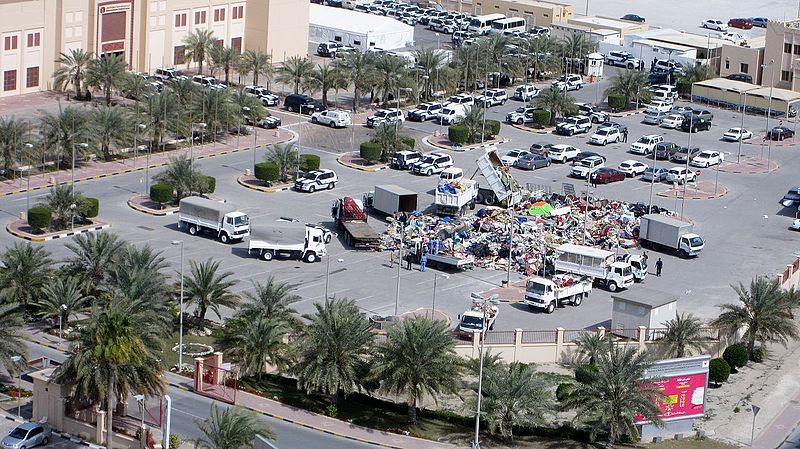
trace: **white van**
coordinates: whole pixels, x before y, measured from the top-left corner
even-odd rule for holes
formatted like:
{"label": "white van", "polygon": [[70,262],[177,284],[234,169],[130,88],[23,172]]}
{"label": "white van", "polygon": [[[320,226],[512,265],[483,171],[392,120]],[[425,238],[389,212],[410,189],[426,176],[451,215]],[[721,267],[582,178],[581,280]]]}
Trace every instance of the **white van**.
{"label": "white van", "polygon": [[440,179],[447,181],[455,181],[463,178],[463,169],[455,167],[450,167],[443,170],[440,174]]}
{"label": "white van", "polygon": [[489,14],[475,17],[470,20],[467,30],[481,35],[485,35],[489,33],[492,27],[492,23],[497,20],[504,19],[506,15],[500,14]]}
{"label": "white van", "polygon": [[356,9],[357,4],[358,5],[366,5],[370,3],[372,3],[368,0],[345,0],[342,2],[342,6],[347,9],[353,10]]}
{"label": "white van", "polygon": [[493,21],[489,32],[493,34],[503,34],[508,35],[517,32],[526,32],[526,23],[525,19],[517,17],[511,17]]}
{"label": "white van", "polygon": [[455,104],[449,104],[440,111],[437,115],[436,121],[443,125],[450,125],[455,123],[461,119],[466,115],[466,109],[463,105]]}

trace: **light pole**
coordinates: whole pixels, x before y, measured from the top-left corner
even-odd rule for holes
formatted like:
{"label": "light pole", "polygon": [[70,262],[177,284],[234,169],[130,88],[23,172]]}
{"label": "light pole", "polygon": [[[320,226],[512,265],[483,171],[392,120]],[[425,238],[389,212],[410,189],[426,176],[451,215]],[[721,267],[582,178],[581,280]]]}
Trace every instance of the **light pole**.
{"label": "light pole", "polygon": [[[69,206],[69,208],[71,212],[71,231],[74,231],[75,211],[77,207],[77,204],[73,203]],[[74,201],[74,197],[73,195],[73,199]]]}
{"label": "light pole", "polygon": [[750,447],[754,446],[753,445],[754,435],[755,430],[756,418],[758,414],[760,411],[760,407],[752,404],[751,408],[753,413],[753,419],[752,423],[751,432]]}
{"label": "light pole", "polygon": [[586,239],[588,216],[589,199],[590,191],[590,179],[592,175],[591,170],[587,172],[586,191],[585,203],[584,212],[583,234],[582,243],[584,246],[586,243]]}
{"label": "light pole", "polygon": [[64,313],[67,311],[67,307],[65,304],[61,304],[59,310],[59,347],[62,343],[63,337],[62,321]]}
{"label": "light pole", "polygon": [[[657,149],[654,148],[653,153],[653,165],[651,173],[651,182],[649,198],[648,207],[648,214],[652,213],[652,208],[654,188],[655,179],[656,171],[657,157],[656,159]],[[666,155],[669,157],[669,154]]]}
{"label": "light pole", "polygon": [[[436,299],[437,283],[439,274],[435,272],[434,275],[434,279],[432,297],[431,318],[435,318],[435,303]],[[445,279],[449,279],[449,275],[443,273],[442,275]],[[427,317],[427,312],[426,315]]]}
{"label": "light pole", "polygon": [[201,132],[201,147],[202,145],[202,140],[203,130],[206,128],[207,124],[203,122],[199,122],[197,123],[193,123],[192,125],[190,141],[190,166],[193,165],[193,150],[195,137],[194,136],[194,130],[196,125],[200,128]]}
{"label": "light pole", "polygon": [[[241,123],[237,125],[237,146],[236,144],[237,149],[238,149],[240,145],[241,127]],[[245,106],[240,109],[245,113],[245,115],[249,117],[249,112],[252,110],[247,106]],[[253,129],[255,129],[255,120],[252,116],[250,118],[253,124]]]}
{"label": "light pole", "polygon": [[[691,157],[691,139],[693,131],[693,121],[692,117],[689,117],[688,138],[686,158],[686,170],[685,177],[683,180],[683,197],[681,203],[681,210],[680,217],[683,218],[684,216],[684,209],[686,197],[686,192],[687,186],[689,179],[689,175],[690,171],[689,164]],[[676,193],[676,203],[677,201],[677,191]]]}
{"label": "light pole", "polygon": [[737,163],[740,163],[741,154],[742,150],[743,139],[744,125],[744,117],[746,109],[746,92],[742,92],[743,98],[743,102],[741,115],[740,134],[738,145]]}
{"label": "light pole", "polygon": [[182,362],[183,340],[183,323],[184,301],[184,271],[183,267],[184,257],[184,244],[182,240],[172,240],[171,245],[180,245],[180,295],[179,318],[179,341],[178,350],[179,354],[178,373],[182,372]]}
{"label": "light pole", "polygon": [[21,376],[22,370],[20,365],[22,360],[22,356],[17,355],[10,357],[10,361],[15,364],[15,368],[18,372],[18,383],[17,387],[18,405],[17,415],[21,418]]}
{"label": "light pole", "polygon": [[771,160],[771,155],[772,139],[770,135],[769,122],[769,118],[771,114],[772,100],[773,96],[774,80],[774,59],[771,59],[769,63],[765,66],[771,66],[771,71],[769,97],[768,107],[766,123],[766,127],[768,142],[768,156],[767,167],[768,173]]}
{"label": "light pole", "polygon": [[144,417],[145,413],[145,407],[144,403],[145,397],[143,394],[138,394],[133,396],[139,406],[141,413],[141,435],[139,439],[140,447],[144,448],[143,440],[146,442]]}
{"label": "light pole", "polygon": [[[329,289],[330,263],[331,256],[329,253],[326,262],[326,266],[325,289],[325,301],[328,302],[329,296]],[[336,260],[338,261],[337,262],[341,263],[345,260],[340,258]]]}
{"label": "light pole", "polygon": [[514,229],[514,225],[516,219],[513,214],[513,208],[509,205],[509,215],[510,219],[509,224],[509,250],[507,268],[507,277],[505,282],[507,288],[510,284],[510,280],[512,260],[513,247]]}
{"label": "light pole", "polygon": [[72,153],[71,176],[71,194],[74,201],[75,195],[75,172],[76,150],[76,146],[80,146],[82,148],[88,148],[88,143],[83,142],[85,143],[73,144]]}
{"label": "light pole", "polygon": [[[33,165],[29,165],[27,171],[27,176],[26,199],[26,212],[31,209],[30,208],[30,171]],[[26,143],[25,142],[24,147],[29,150],[33,149],[33,145],[30,143]]]}
{"label": "light pole", "polygon": [[401,272],[403,260],[404,239],[405,227],[405,223],[400,222],[400,241],[398,253],[398,264],[396,286],[396,292],[394,312],[394,317],[397,317],[399,306],[399,301],[401,281]]}
{"label": "light pole", "polygon": [[[480,340],[479,349],[480,357],[479,372],[476,413],[475,422],[475,430],[474,439],[472,443],[472,449],[480,449],[480,442],[479,438],[480,426],[481,401],[482,397],[482,381],[485,356],[484,346],[485,340],[485,335],[487,328],[486,306],[483,307],[482,327],[479,336]],[[473,297],[477,296],[480,297],[480,295],[473,294]]]}

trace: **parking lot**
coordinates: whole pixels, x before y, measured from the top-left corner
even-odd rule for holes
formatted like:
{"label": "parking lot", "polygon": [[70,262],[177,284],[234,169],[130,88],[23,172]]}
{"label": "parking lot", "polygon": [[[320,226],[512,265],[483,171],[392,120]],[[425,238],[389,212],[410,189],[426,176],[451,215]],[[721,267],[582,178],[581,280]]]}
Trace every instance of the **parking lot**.
{"label": "parking lot", "polygon": [[[85,448],[86,446],[69,440],[53,434],[49,443],[45,445],[37,446],[37,448],[44,449],[68,449]],[[0,415],[0,438],[4,437],[20,424],[14,421],[5,418],[1,412]]]}

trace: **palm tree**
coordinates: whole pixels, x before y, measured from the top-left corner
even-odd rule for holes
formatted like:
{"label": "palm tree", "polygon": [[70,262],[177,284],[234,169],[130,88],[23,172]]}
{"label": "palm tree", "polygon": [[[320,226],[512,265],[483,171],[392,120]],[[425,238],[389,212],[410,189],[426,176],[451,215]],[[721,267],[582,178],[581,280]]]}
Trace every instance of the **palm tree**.
{"label": "palm tree", "polygon": [[287,181],[289,178],[288,173],[299,170],[299,151],[295,143],[289,143],[285,144],[274,144],[265,156],[265,162],[277,164],[279,172],[280,181]]}
{"label": "palm tree", "polygon": [[231,69],[237,66],[240,58],[240,55],[237,50],[231,47],[213,46],[209,52],[210,60],[210,64],[213,68],[222,70],[224,74],[224,81],[226,85],[229,85],[230,73]]}
{"label": "palm tree", "polygon": [[566,92],[558,89],[549,88],[551,89],[544,89],[534,100],[534,104],[547,110],[550,112],[551,125],[555,123],[557,116],[566,115],[575,108],[574,104],[575,100],[573,96]]}
{"label": "palm tree", "polygon": [[[488,61],[483,62],[489,66],[485,69],[490,72],[506,73],[517,76],[522,74],[523,70],[520,58],[511,55],[510,45],[512,42],[510,36],[499,35],[493,35],[488,38],[481,41],[478,45],[484,55],[488,56]],[[500,87],[500,75],[496,78],[497,83],[495,87]]]}
{"label": "palm tree", "polygon": [[111,97],[113,89],[119,89],[123,84],[125,79],[128,75],[127,69],[128,67],[121,55],[103,55],[91,61],[86,72],[86,84],[91,87],[102,89],[105,96],[105,103],[107,106],[111,104]]}
{"label": "palm tree", "polygon": [[254,413],[250,411],[237,406],[226,409],[222,409],[212,402],[209,417],[202,421],[197,421],[198,428],[204,436],[194,441],[195,449],[255,449],[256,434],[266,439],[275,440],[275,435],[268,425]]}
{"label": "palm tree", "polygon": [[203,190],[203,185],[206,181],[200,169],[199,164],[192,164],[190,160],[184,155],[180,155],[170,159],[170,163],[165,170],[154,177],[156,181],[170,184],[175,188],[176,196],[175,200],[178,202],[183,198],[194,192]]}
{"label": "palm tree", "polygon": [[592,439],[600,431],[604,430],[608,432],[608,447],[613,448],[616,442],[625,436],[638,441],[638,432],[634,419],[637,414],[660,426],[661,420],[658,415],[662,412],[657,404],[662,393],[652,384],[642,380],[649,365],[647,352],[639,352],[636,347],[627,345],[623,346],[614,345],[609,339],[606,350],[598,355],[595,365],[598,369],[594,379],[586,383],[576,383],[574,388],[565,400],[563,405],[576,410],[576,420],[590,425]]}
{"label": "palm tree", "polygon": [[141,247],[132,245],[125,245],[118,255],[112,270],[108,273],[104,282],[103,289],[106,293],[120,292],[126,297],[136,298],[164,320],[163,326],[167,326],[175,312],[169,309],[173,302],[164,272],[168,264],[160,252],[147,245]]}
{"label": "palm tree", "polygon": [[633,102],[639,103],[648,101],[650,96],[648,76],[646,73],[636,70],[623,70],[617,75],[613,76],[610,80],[610,87],[605,91],[604,95],[615,94],[625,96],[627,106]]}
{"label": "palm tree", "polygon": [[[436,49],[428,48],[422,48],[415,51],[415,56],[419,70],[419,75],[422,82],[421,92],[424,99],[429,99],[434,91],[438,89],[438,85],[437,80],[441,71],[446,65],[445,53]],[[470,47],[461,47],[465,49]]]}
{"label": "palm tree", "polygon": [[42,290],[42,294],[34,303],[37,309],[37,315],[47,318],[52,318],[56,323],[60,318],[64,329],[68,328],[70,316],[87,310],[94,299],[94,297],[87,295],[83,292],[78,278],[71,276],[58,276],[51,282],[46,285]]}
{"label": "palm tree", "polygon": [[15,242],[13,246],[5,250],[0,257],[0,297],[4,303],[18,303],[22,312],[26,312],[28,305],[41,295],[42,289],[49,283],[53,262],[49,253],[41,246],[34,247],[28,242]]}
{"label": "palm tree", "polygon": [[515,362],[510,364],[502,363],[494,369],[485,371],[482,391],[483,403],[483,411],[490,433],[498,432],[506,440],[513,440],[513,427],[518,426],[530,426],[544,424],[544,417],[555,409],[551,389],[552,385],[534,369],[532,365]]}
{"label": "palm tree", "polygon": [[342,74],[336,66],[333,66],[318,64],[315,70],[311,74],[308,80],[309,88],[320,91],[322,95],[322,103],[326,105],[328,104],[328,94],[329,90],[335,87],[342,77]]}
{"label": "palm tree", "polygon": [[199,95],[194,95],[191,107],[191,113],[199,120],[206,124],[207,133],[215,137],[217,133],[220,129],[225,129],[226,119],[241,113],[231,101],[230,96],[227,90],[215,89],[201,91]]}
{"label": "palm tree", "polygon": [[60,105],[58,114],[42,111],[39,125],[43,147],[59,157],[62,166],[71,166],[73,150],[78,158],[88,151],[79,144],[88,142],[92,136],[89,128],[88,113],[85,109],[72,106],[62,109]]}
{"label": "palm tree", "polygon": [[272,56],[270,53],[266,53],[256,50],[246,50],[242,55],[239,62],[238,69],[239,73],[245,77],[249,74],[253,74],[253,84],[258,86],[260,76],[263,75],[267,78],[267,87],[269,86],[269,82],[272,74],[272,67],[271,62]]}
{"label": "palm tree", "polygon": [[243,376],[255,376],[260,379],[262,373],[266,372],[269,366],[273,366],[279,371],[283,371],[289,366],[290,358],[290,347],[287,342],[290,329],[284,320],[264,316],[248,318],[236,318],[226,321],[222,336],[218,342],[221,347],[237,364]]}
{"label": "palm tree", "polygon": [[8,117],[0,117],[0,156],[2,159],[2,167],[6,177],[13,176],[12,166],[24,159],[20,151],[22,147],[26,142],[25,137],[28,133],[28,127],[21,120],[17,120],[13,115]]}
{"label": "palm tree", "polygon": [[92,296],[98,297],[102,286],[111,272],[116,269],[120,256],[127,245],[125,241],[119,238],[116,234],[105,232],[101,233],[89,233],[76,236],[72,242],[66,244],[67,248],[72,251],[74,255],[67,263],[67,272],[81,280],[85,292]]}
{"label": "palm tree", "polygon": [[386,161],[397,151],[405,150],[409,149],[401,139],[399,132],[402,126],[399,121],[392,124],[385,123],[378,126],[375,130],[375,132],[370,142],[378,144],[382,148],[381,159],[382,161]]}
{"label": "palm tree", "polygon": [[782,289],[779,283],[764,276],[759,276],[752,280],[748,288],[741,284],[732,287],[738,294],[739,304],[722,304],[717,306],[723,310],[717,318],[712,321],[712,325],[732,335],[742,328],[747,327],[743,337],[750,357],[752,360],[757,341],[762,344],[766,343],[777,342],[786,346],[789,339],[798,339],[798,325],[792,320],[787,312],[787,292]]}
{"label": "palm tree", "polygon": [[270,275],[265,284],[258,282],[253,282],[254,292],[245,292],[243,296],[245,300],[239,309],[238,315],[244,318],[266,317],[271,319],[275,319],[289,323],[294,321],[293,315],[297,313],[291,306],[302,298],[294,292],[298,285],[279,281],[274,277]]}
{"label": "palm tree", "polygon": [[72,193],[70,186],[66,184],[55,184],[51,188],[41,205],[51,209],[54,217],[53,226],[57,229],[67,229],[75,217],[84,217],[89,205],[84,196],[79,192]]}
{"label": "palm tree", "polygon": [[716,77],[716,72],[713,66],[706,64],[685,64],[683,67],[683,79],[691,83],[703,81]]}
{"label": "palm tree", "polygon": [[390,101],[390,97],[397,95],[399,98],[399,90],[402,86],[402,82],[407,72],[406,62],[402,59],[395,56],[386,54],[377,57],[374,63],[375,74],[378,82],[379,92],[380,97],[384,104]]}
{"label": "palm tree", "polygon": [[292,85],[293,87],[293,93],[297,94],[310,77],[314,69],[314,64],[307,58],[296,56],[290,56],[277,70],[277,80],[282,83]]}
{"label": "palm tree", "polygon": [[[565,57],[573,60],[578,59],[583,60],[588,54],[596,51],[598,44],[590,39],[586,33],[580,32],[574,32],[565,36],[561,41],[561,51]],[[577,67],[572,67],[573,69],[577,69]]]}
{"label": "palm tree", "polygon": [[12,357],[21,356],[25,361],[27,358],[27,353],[23,337],[21,331],[24,325],[24,321],[23,310],[18,303],[10,302],[0,304],[0,320],[3,324],[0,328],[0,341],[4,342],[0,346],[0,364],[10,373],[16,373],[19,368],[21,368],[20,363],[12,361]]}
{"label": "palm tree", "polygon": [[466,127],[468,131],[468,143],[475,143],[483,135],[483,131],[485,120],[484,115],[485,113],[484,108],[478,105],[472,105],[466,112],[464,116],[459,123],[459,125]]}
{"label": "palm tree", "polygon": [[173,81],[170,85],[170,89],[175,98],[175,99],[180,106],[186,108],[190,107],[195,96],[199,96],[200,92],[198,86],[189,79],[181,79]]}
{"label": "palm tree", "polygon": [[229,291],[238,281],[231,279],[234,273],[230,271],[219,273],[220,263],[209,258],[204,262],[198,263],[194,261],[190,261],[190,276],[184,275],[185,292],[187,302],[196,304],[196,318],[202,323],[205,319],[206,314],[209,308],[221,319],[220,307],[227,307],[232,308],[237,306],[239,302],[239,297]]}
{"label": "palm tree", "polygon": [[150,134],[151,141],[156,143],[160,148],[169,130],[176,131],[183,130],[185,125],[182,120],[178,120],[178,111],[183,108],[179,105],[177,95],[172,92],[164,91],[164,92],[152,95],[148,97],[147,104],[148,130]]}
{"label": "palm tree", "polygon": [[306,326],[298,348],[299,354],[298,361],[293,367],[298,379],[298,387],[309,393],[316,391],[332,396],[335,403],[344,396],[361,388],[360,374],[366,367],[373,340],[370,323],[361,313],[353,300],[333,298],[323,304],[315,303],[316,314],[305,317],[309,322]]}
{"label": "palm tree", "polygon": [[99,144],[104,158],[107,161],[111,160],[111,147],[112,145],[118,148],[126,146],[132,143],[132,129],[135,125],[127,111],[120,107],[106,105],[92,110],[90,114],[90,125],[92,133]]}
{"label": "palm tree", "polygon": [[421,317],[412,319],[407,319],[389,329],[387,342],[378,347],[377,358],[372,378],[381,382],[381,391],[399,396],[405,394],[407,398],[409,423],[416,424],[416,404],[427,394],[435,399],[441,393],[455,393],[459,388],[460,366],[459,360],[454,350],[455,343],[443,321]]}
{"label": "palm tree", "polygon": [[588,357],[588,363],[594,365],[599,355],[606,350],[612,334],[607,334],[602,336],[596,332],[585,332],[579,336],[576,342],[578,347],[578,352],[584,356]]}
{"label": "palm tree", "polygon": [[662,340],[666,347],[668,356],[680,358],[690,355],[693,350],[702,350],[704,346],[702,330],[702,321],[692,314],[678,313],[676,311],[676,316],[665,323],[666,330]]}
{"label": "palm tree", "polygon": [[239,90],[229,96],[230,105],[229,112],[235,112],[234,117],[236,120],[237,127],[241,128],[245,121],[245,116],[249,116],[254,120],[263,117],[268,114],[268,113],[260,100],[250,95],[245,94],[243,90]]}
{"label": "palm tree", "polygon": [[353,111],[358,113],[358,104],[363,93],[373,85],[374,77],[374,57],[372,53],[354,52],[347,54],[343,59],[336,61],[342,72],[353,86]]}
{"label": "palm tree", "polygon": [[185,36],[182,41],[184,43],[186,50],[186,57],[188,61],[195,61],[198,65],[198,73],[203,74],[203,64],[216,39],[211,30],[201,29],[196,29]]}
{"label": "palm tree", "polygon": [[54,82],[54,87],[58,90],[65,90],[71,84],[75,91],[75,95],[76,99],[83,99],[82,88],[86,73],[91,61],[94,59],[92,52],[87,52],[80,48],[71,50],[68,54],[62,52],[56,62],[60,66],[53,72]]}
{"label": "palm tree", "polygon": [[118,87],[120,92],[124,97],[139,101],[143,99],[150,94],[156,92],[145,78],[134,73],[126,72]]}

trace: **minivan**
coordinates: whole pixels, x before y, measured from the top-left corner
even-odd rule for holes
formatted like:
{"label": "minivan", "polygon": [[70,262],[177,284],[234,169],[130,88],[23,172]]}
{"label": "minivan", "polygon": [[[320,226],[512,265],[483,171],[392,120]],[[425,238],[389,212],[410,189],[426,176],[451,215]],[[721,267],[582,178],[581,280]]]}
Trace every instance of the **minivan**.
{"label": "minivan", "polygon": [[306,95],[298,94],[290,94],[284,100],[284,108],[290,111],[309,114],[327,109],[322,103]]}

